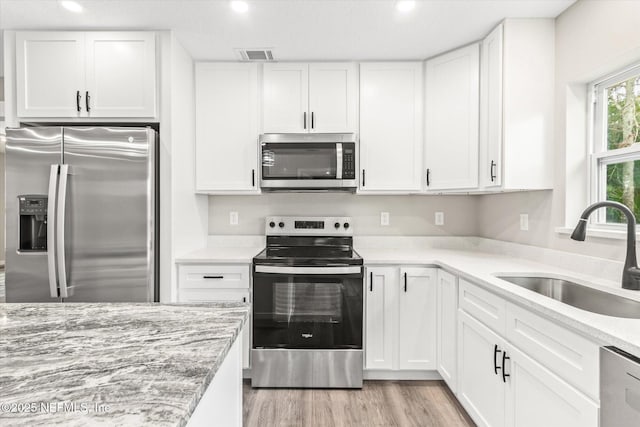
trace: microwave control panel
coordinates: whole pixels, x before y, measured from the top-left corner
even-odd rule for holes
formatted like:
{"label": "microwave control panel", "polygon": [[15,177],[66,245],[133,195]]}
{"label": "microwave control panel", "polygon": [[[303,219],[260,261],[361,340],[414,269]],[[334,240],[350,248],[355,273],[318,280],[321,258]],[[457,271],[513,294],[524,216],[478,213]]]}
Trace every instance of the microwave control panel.
{"label": "microwave control panel", "polygon": [[355,179],[355,144],[347,143],[343,145],[343,170],[342,179]]}

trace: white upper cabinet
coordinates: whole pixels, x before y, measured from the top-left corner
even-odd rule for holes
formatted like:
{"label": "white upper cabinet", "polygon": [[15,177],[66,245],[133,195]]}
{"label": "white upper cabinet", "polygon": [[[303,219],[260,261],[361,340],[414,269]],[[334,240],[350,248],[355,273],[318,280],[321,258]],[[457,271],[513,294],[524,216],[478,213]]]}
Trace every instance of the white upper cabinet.
{"label": "white upper cabinet", "polygon": [[425,184],[427,190],[473,189],[478,187],[479,111],[479,44],[474,44],[426,61],[426,112],[425,135]]}
{"label": "white upper cabinet", "polygon": [[155,105],[156,84],[155,77],[155,34],[142,32],[86,32],[85,36],[86,56],[86,80],[85,107],[90,117],[152,117],[156,116]]}
{"label": "white upper cabinet", "polygon": [[357,69],[354,63],[275,63],[264,64],[263,87],[263,133],[355,132],[357,128]]}
{"label": "white upper cabinet", "polygon": [[489,189],[493,187],[499,190],[520,189],[548,189],[553,187],[553,163],[551,157],[553,146],[554,57],[554,19],[507,19],[486,37],[481,46],[480,133],[480,186]]}
{"label": "white upper cabinet", "polygon": [[146,32],[57,32],[16,32],[17,113],[19,117],[79,118],[94,117],[156,117],[156,83],[155,34]]}
{"label": "white upper cabinet", "polygon": [[310,127],[310,118],[308,112],[308,64],[290,63],[277,63],[273,64],[264,64],[263,85],[263,133],[298,133],[307,132]]}
{"label": "white upper cabinet", "polygon": [[357,66],[353,63],[310,63],[309,68],[309,110],[311,117],[310,132],[326,133],[355,132],[357,128],[357,95],[358,91]]}
{"label": "white upper cabinet", "polygon": [[20,32],[16,34],[16,55],[17,113],[19,117],[80,117],[85,110],[81,105],[84,95],[85,65],[85,42],[84,33],[78,32],[61,32]]}
{"label": "white upper cabinet", "polygon": [[361,193],[404,193],[419,192],[421,188],[421,177],[423,134],[423,75],[421,62],[386,62],[382,63],[362,63],[360,67],[360,162],[361,172],[359,189]]}
{"label": "white upper cabinet", "polygon": [[195,67],[196,103],[196,192],[215,194],[257,192],[258,186],[258,65],[254,63],[197,63]]}

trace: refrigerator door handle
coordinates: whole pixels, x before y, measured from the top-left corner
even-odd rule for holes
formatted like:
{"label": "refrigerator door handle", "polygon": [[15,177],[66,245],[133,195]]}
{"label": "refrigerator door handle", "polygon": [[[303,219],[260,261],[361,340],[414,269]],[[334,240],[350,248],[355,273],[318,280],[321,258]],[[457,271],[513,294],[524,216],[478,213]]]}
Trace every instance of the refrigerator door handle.
{"label": "refrigerator door handle", "polygon": [[56,202],[55,204],[57,188],[59,165],[55,164],[56,165],[51,165],[48,194],[47,215],[47,248],[48,270],[48,275],[50,290],[50,294],[52,298],[59,298],[55,262],[56,262],[55,231],[55,213]]}
{"label": "refrigerator door handle", "polygon": [[58,264],[58,275],[60,291],[60,297],[64,298],[68,297],[65,254],[65,214],[68,172],[69,165],[63,164],[60,167],[59,184],[57,205],[56,226],[56,232],[57,236],[56,243],[56,248]]}

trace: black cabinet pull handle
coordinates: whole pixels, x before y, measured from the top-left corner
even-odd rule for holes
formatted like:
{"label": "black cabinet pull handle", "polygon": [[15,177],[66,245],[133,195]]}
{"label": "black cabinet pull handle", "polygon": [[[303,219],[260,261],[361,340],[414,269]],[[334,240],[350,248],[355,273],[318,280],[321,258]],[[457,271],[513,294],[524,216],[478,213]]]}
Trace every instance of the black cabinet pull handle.
{"label": "black cabinet pull handle", "polygon": [[506,372],[505,360],[510,360],[510,357],[506,356],[506,350],[504,353],[503,351],[502,364],[502,378],[504,383],[506,383],[506,378],[511,376],[508,374]]}
{"label": "black cabinet pull handle", "polygon": [[255,169],[252,169],[252,187],[255,187]]}
{"label": "black cabinet pull handle", "polygon": [[78,89],[76,96],[76,98],[77,112],[81,112],[80,102],[81,98],[80,92]]}
{"label": "black cabinet pull handle", "polygon": [[406,294],[407,290],[407,274],[405,271],[404,276],[404,291]]}
{"label": "black cabinet pull handle", "polygon": [[362,173],[362,185],[364,188],[365,184],[365,171],[363,168]]}
{"label": "black cabinet pull handle", "polygon": [[247,301],[246,297],[243,297],[243,302],[246,303]]}
{"label": "black cabinet pull handle", "polygon": [[311,112],[311,129],[314,129],[314,112]]}
{"label": "black cabinet pull handle", "polygon": [[373,288],[373,272],[370,272],[370,292],[372,292]]}
{"label": "black cabinet pull handle", "polygon": [[426,185],[429,186],[430,186],[430,169],[427,169],[426,172]]}
{"label": "black cabinet pull handle", "polygon": [[85,97],[85,101],[86,111],[89,112],[90,112],[90,96],[88,91],[86,91]]}
{"label": "black cabinet pull handle", "polygon": [[492,160],[490,166],[490,178],[491,182],[494,182],[497,177],[494,172],[496,166],[497,166],[496,162]]}
{"label": "black cabinet pull handle", "polygon": [[203,279],[224,279],[224,276],[210,276],[207,275],[203,276]]}
{"label": "black cabinet pull handle", "polygon": [[499,350],[497,345],[498,344],[494,345],[494,353],[493,357],[494,367],[494,372],[497,376],[498,374],[498,370],[502,369],[500,368],[502,367],[498,366],[497,355],[502,351],[500,350]]}
{"label": "black cabinet pull handle", "polygon": [[306,129],[307,129],[307,114],[305,111],[303,114],[303,128]]}

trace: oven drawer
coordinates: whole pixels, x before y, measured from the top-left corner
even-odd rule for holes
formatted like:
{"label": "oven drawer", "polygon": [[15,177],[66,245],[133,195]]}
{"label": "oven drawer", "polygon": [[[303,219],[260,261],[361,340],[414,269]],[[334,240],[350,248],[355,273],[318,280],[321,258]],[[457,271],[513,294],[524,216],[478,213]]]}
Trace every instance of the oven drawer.
{"label": "oven drawer", "polygon": [[250,265],[181,265],[179,268],[179,289],[248,289],[250,286]]}

